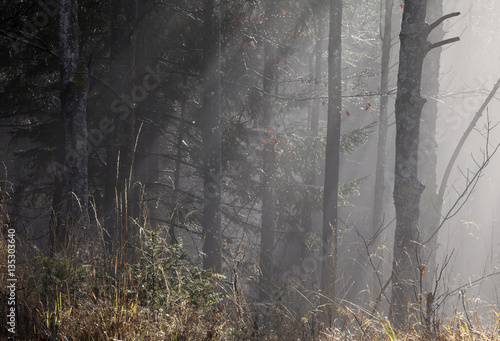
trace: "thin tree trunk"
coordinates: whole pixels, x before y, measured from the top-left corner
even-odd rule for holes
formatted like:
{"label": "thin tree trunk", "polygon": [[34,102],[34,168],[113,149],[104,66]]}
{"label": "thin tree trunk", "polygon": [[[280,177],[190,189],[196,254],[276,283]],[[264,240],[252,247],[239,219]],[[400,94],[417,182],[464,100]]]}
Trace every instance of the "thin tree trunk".
{"label": "thin tree trunk", "polygon": [[221,160],[221,72],[220,11],[220,5],[218,0],[204,0],[205,20],[204,64],[203,97],[204,114],[202,119],[203,157],[204,197],[203,222],[203,250],[204,254],[203,265],[204,269],[209,269],[215,272],[220,272],[221,268],[221,181],[222,177]]}
{"label": "thin tree trunk", "polygon": [[[444,201],[444,195],[448,180],[454,165],[462,148],[470,134],[475,127],[478,121],[482,116],[487,107],[490,102],[494,97],[500,87],[500,79],[499,79],[475,115],[464,133],[458,143],[448,163],[446,168],[439,188],[438,195],[437,210],[441,213],[443,201]],[[434,232],[432,236],[433,238],[435,233]]]}
{"label": "thin tree trunk", "polygon": [[[83,236],[83,229],[88,228],[88,174],[87,131],[86,112],[87,98],[88,70],[87,65],[80,62],[78,35],[78,0],[61,0],[59,10],[59,32],[60,72],[62,84],[62,90],[60,94],[61,106],[64,121],[65,141],[65,173],[66,187],[65,194],[66,200],[65,225],[63,233],[56,233],[60,243],[63,237],[68,238],[70,233],[78,244]],[[75,228],[74,236],[69,228]]]}
{"label": "thin tree trunk", "polygon": [[342,0],[331,0],[330,5],[329,39],[328,54],[328,112],[327,135],[323,208],[323,235],[321,291],[327,300],[327,321],[332,327],[335,314],[335,295],[337,260],[338,216],[337,217],[339,174],[341,123],[342,100],[341,95],[341,74],[342,46],[341,42],[342,20]]}
{"label": "thin tree trunk", "polygon": [[[384,223],[386,195],[385,181],[386,163],[386,154],[388,126],[389,78],[389,69],[392,34],[392,12],[394,0],[386,0],[385,4],[384,23],[383,32],[381,32],[382,47],[380,99],[379,132],[378,138],[377,157],[374,198],[374,203],[372,227],[373,249],[378,252],[380,233]],[[380,290],[379,279],[380,275],[374,274],[372,284],[372,294],[377,295]],[[383,263],[383,259],[379,262],[375,262],[379,265]]]}
{"label": "thin tree trunk", "polygon": [[[467,139],[490,102],[494,97],[500,86],[500,79],[499,79],[475,115],[459,141],[446,167],[439,189],[437,196],[438,202],[435,209],[440,213],[440,219],[438,225],[423,238],[421,243],[423,246],[432,245],[433,240],[435,240],[439,231],[443,225],[450,217],[451,211],[444,215],[441,215],[442,205],[444,201],[444,194],[449,177],[461,150]],[[488,155],[488,160],[484,161],[480,168],[483,169],[487,164],[492,155]],[[476,176],[480,175],[480,171],[477,171]],[[458,200],[454,203],[457,204]],[[427,317],[426,324],[428,321]]]}

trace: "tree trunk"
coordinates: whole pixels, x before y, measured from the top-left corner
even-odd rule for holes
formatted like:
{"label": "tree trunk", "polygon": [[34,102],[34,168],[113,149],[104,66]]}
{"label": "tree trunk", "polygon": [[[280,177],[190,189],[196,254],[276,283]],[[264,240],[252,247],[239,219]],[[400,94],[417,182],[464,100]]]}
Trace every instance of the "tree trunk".
{"label": "tree trunk", "polygon": [[203,250],[204,254],[203,265],[204,269],[209,269],[215,272],[220,272],[221,268],[221,181],[222,177],[221,160],[221,68],[220,55],[221,51],[220,32],[221,28],[220,17],[220,5],[218,0],[205,0],[204,4],[205,16],[204,69],[203,92],[203,104],[204,108],[202,122],[203,157],[204,197],[203,220]]}
{"label": "tree trunk", "polygon": [[[61,110],[63,115],[65,136],[65,176],[66,186],[65,193],[66,201],[65,224],[62,233],[56,233],[59,245],[63,241],[73,238],[76,243],[80,242],[83,236],[83,229],[88,228],[88,168],[86,111],[87,97],[88,73],[87,65],[80,63],[78,36],[78,0],[61,0],[59,10],[59,31],[60,73],[62,84],[62,90],[60,94]],[[70,232],[70,228],[76,230]]]}
{"label": "tree trunk", "polygon": [[[275,185],[274,176],[276,169],[275,146],[274,141],[275,137],[274,116],[274,112],[268,95],[272,93],[275,84],[277,63],[278,61],[277,50],[274,44],[274,37],[268,36],[264,43],[264,57],[263,90],[265,92],[262,102],[263,114],[261,123],[264,131],[263,148],[262,154],[263,164],[263,172],[261,180],[262,196],[261,239],[259,263],[261,273],[259,298],[263,300],[269,297],[274,269],[273,251],[274,247],[276,218],[275,201]],[[271,32],[274,27],[274,18],[276,9],[276,5],[275,1],[271,1],[265,12],[264,27],[266,31]]]}
{"label": "tree trunk", "polygon": [[[379,235],[384,223],[386,195],[385,183],[386,161],[386,152],[388,127],[389,77],[389,69],[392,34],[392,12],[394,0],[385,0],[384,29],[381,33],[382,47],[380,99],[379,132],[378,138],[377,157],[374,198],[374,202],[372,228],[373,248],[374,252],[379,252],[378,248],[380,237]],[[379,279],[380,275],[374,274],[372,289],[372,294],[376,297],[381,289]],[[383,258],[381,261],[374,263],[379,266],[383,264]],[[373,270],[378,271],[378,269]]]}
{"label": "tree trunk", "polygon": [[427,4],[427,0],[405,0],[400,39],[401,43],[400,52],[396,104],[396,158],[395,169],[394,198],[396,213],[396,226],[393,257],[391,317],[395,324],[401,326],[408,322],[409,314],[419,300],[419,281],[420,239],[418,226],[420,198],[425,187],[418,178],[418,155],[420,123],[422,110],[425,101],[421,96],[421,83],[423,64],[426,53],[432,49],[457,40],[456,38],[431,44],[426,40],[430,32],[447,18],[459,14],[455,13],[439,19],[429,26],[425,21]]}
{"label": "tree trunk", "polygon": [[334,317],[335,303],[335,292],[337,261],[336,257],[337,249],[337,241],[338,219],[337,213],[338,199],[339,173],[341,122],[342,101],[341,96],[341,72],[342,48],[341,39],[342,17],[342,0],[331,0],[330,7],[329,40],[328,53],[328,112],[327,135],[323,208],[323,236],[321,289],[327,300],[327,322],[332,326]]}

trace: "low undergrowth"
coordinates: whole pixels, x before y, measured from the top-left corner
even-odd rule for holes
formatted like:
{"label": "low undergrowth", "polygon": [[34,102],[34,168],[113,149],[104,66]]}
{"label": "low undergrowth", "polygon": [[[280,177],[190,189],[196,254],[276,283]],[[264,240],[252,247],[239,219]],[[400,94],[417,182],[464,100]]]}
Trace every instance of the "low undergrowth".
{"label": "low undergrowth", "polygon": [[[409,332],[398,332],[385,317],[373,317],[359,309],[355,311],[351,308],[339,308],[336,328],[327,328],[322,322],[321,308],[312,308],[307,312],[296,313],[291,307],[298,302],[286,302],[285,296],[278,297],[271,302],[258,302],[245,295],[235,280],[200,269],[189,258],[180,245],[168,245],[156,232],[147,232],[141,247],[136,249],[134,262],[124,262],[119,252],[111,260],[94,252],[85,260],[67,256],[72,253],[48,256],[40,255],[30,262],[19,264],[17,274],[19,278],[18,297],[18,340],[167,340],[171,341],[192,340],[380,340],[500,340],[500,313],[494,316],[494,323],[487,327],[482,327],[461,316],[457,316],[445,325],[438,322],[431,333],[416,320],[410,322]],[[0,237],[0,252],[2,272],[6,267],[6,240]],[[2,296],[5,297],[6,275],[1,276]],[[2,300],[2,316],[6,311],[6,303]],[[3,335],[7,335],[4,321],[2,321]],[[303,293],[314,298],[314,293]],[[130,254],[129,250],[122,250],[124,254]]]}

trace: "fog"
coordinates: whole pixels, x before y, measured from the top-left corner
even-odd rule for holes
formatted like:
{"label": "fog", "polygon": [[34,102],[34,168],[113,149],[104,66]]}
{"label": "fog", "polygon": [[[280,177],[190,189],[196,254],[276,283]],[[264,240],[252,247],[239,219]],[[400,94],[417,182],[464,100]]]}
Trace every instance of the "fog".
{"label": "fog", "polygon": [[[172,260],[171,247],[182,249],[190,265],[162,277],[169,297],[174,297],[169,286],[189,267],[215,272],[207,287],[229,294],[229,315],[246,316],[245,324],[272,332],[283,316],[300,324],[303,318],[322,320],[350,326],[358,323],[346,311],[382,321],[392,317],[398,289],[411,282],[415,292],[409,306],[427,329],[431,323],[423,317],[427,298],[435,293],[425,312],[442,321],[475,314],[488,326],[500,306],[500,135],[500,93],[494,95],[462,147],[446,183],[440,221],[436,226],[423,226],[440,206],[437,193],[423,193],[419,207],[407,209],[421,215],[416,225],[408,218],[407,237],[397,240],[397,220],[393,192],[398,179],[396,132],[403,125],[396,120],[397,104],[408,92],[398,82],[400,41],[402,17],[411,1],[393,1],[388,93],[382,93],[383,3],[354,0],[334,1],[265,2],[171,1],[121,0],[114,3],[80,2],[80,22],[51,15],[28,36],[21,24],[42,17],[38,8],[1,2],[10,14],[2,38],[1,92],[0,154],[6,172],[2,180],[2,219],[17,223],[27,278],[43,268],[40,256],[83,264],[97,282],[96,269],[106,268],[115,285],[121,280],[138,288],[150,278],[147,248],[158,242],[158,258]],[[441,24],[445,39],[460,37],[430,51],[423,66],[422,95],[427,101],[423,111],[437,103],[436,132],[424,131],[433,119],[423,115],[418,123],[421,127],[418,154],[419,177],[424,183],[436,173],[438,190],[457,145],[500,78],[500,2],[492,0],[428,1],[428,7],[443,3],[442,13],[427,15],[429,24],[445,14],[456,12]],[[388,126],[383,199],[374,199],[382,97],[388,96]],[[398,270],[403,258],[394,261],[397,246],[408,238],[415,246],[411,269]],[[328,5],[343,9],[340,32],[330,28]],[[439,89],[433,94],[429,70],[436,65],[439,52]],[[374,226],[376,200],[383,201],[383,226]],[[420,103],[408,95],[408,118]],[[341,165],[332,172],[328,162],[332,157]],[[324,199],[333,187],[336,203]],[[405,271],[417,277],[399,282]],[[339,43],[328,55],[328,43],[334,44],[337,36]],[[437,162],[428,153],[436,146]],[[138,297],[142,289],[128,290]],[[339,132],[328,125],[334,120]],[[142,265],[144,273],[134,277]]]}

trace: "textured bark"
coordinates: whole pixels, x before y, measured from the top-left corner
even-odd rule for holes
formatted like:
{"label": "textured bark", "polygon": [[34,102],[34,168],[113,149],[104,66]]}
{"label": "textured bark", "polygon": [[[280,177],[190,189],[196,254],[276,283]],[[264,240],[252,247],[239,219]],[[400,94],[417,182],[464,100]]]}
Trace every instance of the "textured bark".
{"label": "textured bark", "polygon": [[396,227],[394,245],[394,251],[391,311],[391,316],[398,326],[407,322],[411,306],[416,302],[417,285],[419,273],[418,268],[418,226],[420,197],[424,187],[417,177],[419,133],[421,113],[425,100],[420,96],[423,61],[426,53],[427,39],[425,18],[426,14],[426,1],[412,0],[405,2],[400,38],[401,42],[396,103],[396,159],[395,170],[394,199],[396,211]]}
{"label": "textured bark", "polygon": [[[271,286],[274,267],[273,253],[275,236],[276,217],[275,202],[275,186],[274,175],[276,168],[275,149],[272,141],[275,137],[274,124],[274,112],[268,97],[264,97],[262,105],[263,110],[262,117],[262,124],[264,132],[264,145],[262,154],[263,162],[263,174],[261,179],[262,197],[261,238],[259,264],[261,272],[260,284],[261,288],[259,295],[261,300],[268,298]],[[275,84],[278,55],[271,36],[267,38],[264,43],[264,57],[263,88],[265,95],[271,94]],[[264,26],[265,30],[271,31],[274,26],[274,18],[276,9],[276,5],[275,1],[270,1],[270,5],[266,7]]]}
{"label": "textured bark", "polygon": [[114,128],[112,137],[107,149],[107,162],[104,201],[104,209],[106,216],[106,227],[109,234],[105,235],[109,250],[112,251],[115,245],[120,242],[122,232],[126,233],[128,209],[124,194],[128,188],[128,180],[130,176],[130,169],[133,156],[135,116],[134,115],[135,99],[130,97],[133,84],[135,65],[135,54],[134,47],[135,43],[134,28],[137,21],[137,0],[116,0],[113,7],[117,10],[113,15],[114,19],[112,27],[111,61],[110,68],[112,86],[121,97],[120,99],[112,98],[113,124]]}
{"label": "textured bark", "polygon": [[328,59],[328,112],[327,135],[323,208],[323,236],[321,289],[327,300],[327,323],[332,325],[334,317],[335,305],[335,293],[337,262],[336,256],[337,252],[337,241],[338,219],[337,213],[338,199],[339,175],[341,120],[342,103],[341,94],[341,72],[342,48],[341,39],[342,17],[342,0],[331,0],[330,5],[330,13]]}
{"label": "textured bark", "polygon": [[[373,221],[372,222],[373,250],[378,251],[379,242],[380,238],[379,234],[383,226],[384,222],[386,195],[385,181],[387,136],[388,130],[389,74],[392,33],[392,12],[394,0],[385,0],[385,7],[383,32],[381,32],[382,48],[380,98],[379,131],[378,138],[377,157],[374,196]],[[378,295],[380,288],[379,276],[374,273],[372,291],[372,295]],[[383,260],[375,263],[382,264]]]}
{"label": "textured bark", "polygon": [[396,226],[393,257],[391,316],[394,323],[401,326],[408,322],[408,318],[413,309],[419,308],[415,305],[419,301],[420,259],[420,245],[421,237],[418,225],[420,210],[420,197],[425,187],[418,178],[418,159],[420,124],[422,110],[425,100],[421,96],[421,85],[423,62],[426,55],[430,50],[451,42],[457,41],[458,37],[432,44],[427,41],[429,33],[447,18],[455,16],[460,13],[454,13],[440,18],[430,25],[425,22],[427,6],[427,0],[405,0],[400,37],[401,41],[396,102],[396,155],[394,193],[393,194],[396,212]]}
{"label": "textured bark", "polygon": [[65,188],[66,210],[64,217],[65,223],[56,234],[58,244],[71,239],[79,244],[83,235],[83,229],[87,228],[88,222],[88,176],[87,129],[86,114],[88,70],[85,64],[80,63],[78,36],[78,2],[74,0],[61,0],[59,10],[59,38],[60,72],[62,87],[60,95],[62,116],[64,121],[65,143]]}
{"label": "textured bark", "polygon": [[209,269],[215,272],[220,272],[221,268],[221,174],[221,68],[220,6],[219,0],[205,0],[204,4],[205,14],[204,69],[203,92],[203,115],[202,122],[203,156],[204,196],[203,221],[203,250],[204,254],[203,265],[204,269]]}

